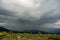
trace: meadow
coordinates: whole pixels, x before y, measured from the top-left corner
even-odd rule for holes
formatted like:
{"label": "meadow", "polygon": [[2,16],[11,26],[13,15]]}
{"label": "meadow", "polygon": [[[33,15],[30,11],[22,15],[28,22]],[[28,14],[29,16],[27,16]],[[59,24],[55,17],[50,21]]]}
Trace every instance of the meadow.
{"label": "meadow", "polygon": [[35,34],[29,33],[31,34],[27,33],[19,33],[7,32],[0,32],[0,40],[60,40],[60,35],[58,34],[43,34],[39,33]]}

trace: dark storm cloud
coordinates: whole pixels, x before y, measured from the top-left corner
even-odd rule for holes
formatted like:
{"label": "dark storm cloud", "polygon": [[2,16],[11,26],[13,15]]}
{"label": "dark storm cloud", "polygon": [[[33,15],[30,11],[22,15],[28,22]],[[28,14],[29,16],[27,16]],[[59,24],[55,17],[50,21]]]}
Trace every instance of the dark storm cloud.
{"label": "dark storm cloud", "polygon": [[40,24],[51,23],[53,23],[57,21],[58,20],[60,20],[60,13],[58,13],[55,15],[49,17],[50,12],[51,13],[54,14],[52,13],[56,11],[54,10],[50,10],[52,11],[48,12],[42,16],[40,20],[39,19],[40,23]]}
{"label": "dark storm cloud", "polygon": [[[0,25],[1,25],[5,28],[12,30],[19,30],[20,31],[28,29],[27,30],[29,29],[30,30],[34,29],[32,30],[44,30],[46,29],[44,28],[49,28],[48,24],[47,27],[45,27],[46,25],[44,24],[54,23],[58,20],[60,20],[60,0],[34,0],[28,1],[30,0],[25,0],[25,3],[24,0],[23,1],[21,0],[12,0],[14,1],[10,0],[1,0],[1,4],[0,5],[1,5],[0,10],[0,22],[1,20]],[[2,21],[3,20],[5,21]]]}

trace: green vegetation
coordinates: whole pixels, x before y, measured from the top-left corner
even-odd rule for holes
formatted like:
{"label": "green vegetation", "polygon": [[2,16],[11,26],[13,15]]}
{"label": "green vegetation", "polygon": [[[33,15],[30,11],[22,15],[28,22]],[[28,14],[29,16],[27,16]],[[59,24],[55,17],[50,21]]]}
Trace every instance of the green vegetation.
{"label": "green vegetation", "polygon": [[60,35],[56,34],[42,34],[40,33],[34,34],[30,33],[32,34],[24,33],[19,33],[7,32],[0,32],[0,40],[60,40]]}

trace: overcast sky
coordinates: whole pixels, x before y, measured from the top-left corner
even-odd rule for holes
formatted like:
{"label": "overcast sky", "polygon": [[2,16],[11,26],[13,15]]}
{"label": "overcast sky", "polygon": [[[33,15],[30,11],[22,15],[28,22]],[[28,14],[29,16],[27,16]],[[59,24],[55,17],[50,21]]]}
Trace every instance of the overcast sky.
{"label": "overcast sky", "polygon": [[[39,30],[48,31],[45,29],[54,28],[60,28],[59,23],[60,25],[60,0],[0,0],[0,26],[1,26],[8,29],[13,30],[23,31],[24,30]],[[55,27],[54,24],[57,24]],[[52,24],[53,24],[53,25],[52,26]]]}

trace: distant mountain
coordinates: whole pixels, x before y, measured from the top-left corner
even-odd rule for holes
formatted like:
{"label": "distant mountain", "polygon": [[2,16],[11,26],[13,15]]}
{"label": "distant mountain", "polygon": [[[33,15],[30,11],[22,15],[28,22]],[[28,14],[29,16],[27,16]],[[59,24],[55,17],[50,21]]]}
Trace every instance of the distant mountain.
{"label": "distant mountain", "polygon": [[60,29],[53,29],[52,31],[52,28],[50,32],[49,32],[37,30],[30,30],[18,31],[12,31],[15,32],[26,33],[31,33],[35,34],[39,32],[43,34],[60,34]]}
{"label": "distant mountain", "polygon": [[30,33],[35,34],[39,32],[43,34],[49,34],[47,32],[36,30],[25,30],[23,31],[12,31],[16,33],[16,32],[25,33]]}
{"label": "distant mountain", "polygon": [[52,28],[48,29],[48,31],[44,31],[50,34],[60,34],[60,28]]}
{"label": "distant mountain", "polygon": [[37,30],[24,30],[24,31],[29,33],[30,32],[34,34],[39,32],[43,34],[48,33],[43,31]]}
{"label": "distant mountain", "polygon": [[1,27],[0,26],[0,31],[10,31],[8,29]]}
{"label": "distant mountain", "polygon": [[60,34],[60,28],[55,28],[52,33],[59,34]]}
{"label": "distant mountain", "polygon": [[25,33],[31,33],[35,34],[39,32],[43,34],[60,34],[60,28],[55,29],[54,27],[54,29],[52,28],[49,32],[37,30],[29,30],[19,31],[15,30],[17,31],[9,30],[0,26],[0,31],[4,31],[11,32],[9,31],[13,32],[18,33],[16,32]]}
{"label": "distant mountain", "polygon": [[30,30],[18,31],[9,30],[0,26],[0,31],[5,31],[9,32],[9,31],[17,33],[17,32],[24,33],[33,33],[34,34],[40,32],[44,34],[48,33],[47,32],[36,30]]}

